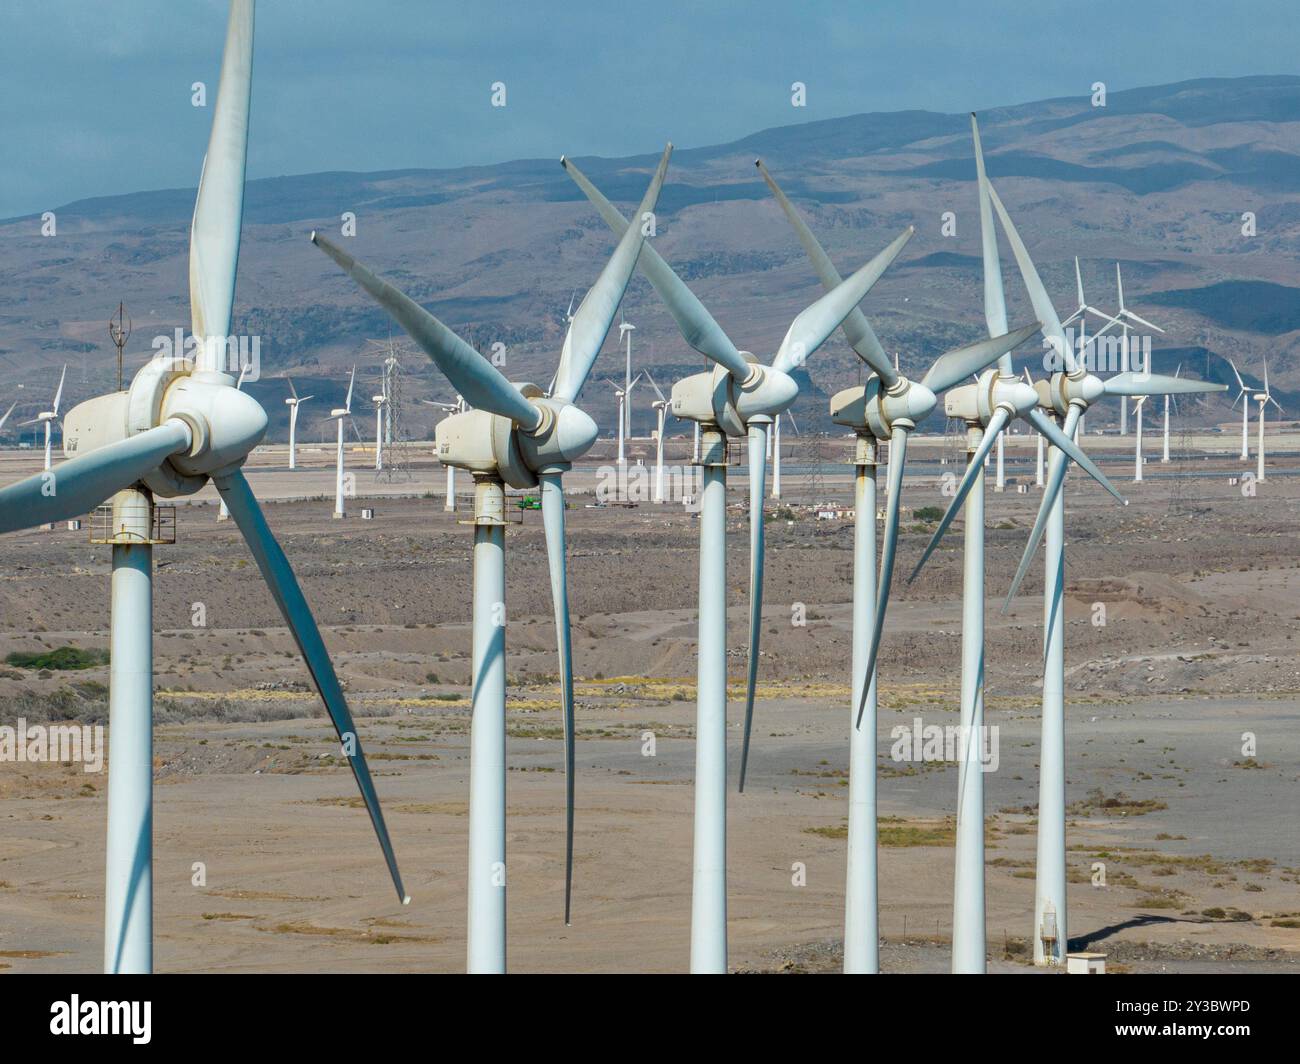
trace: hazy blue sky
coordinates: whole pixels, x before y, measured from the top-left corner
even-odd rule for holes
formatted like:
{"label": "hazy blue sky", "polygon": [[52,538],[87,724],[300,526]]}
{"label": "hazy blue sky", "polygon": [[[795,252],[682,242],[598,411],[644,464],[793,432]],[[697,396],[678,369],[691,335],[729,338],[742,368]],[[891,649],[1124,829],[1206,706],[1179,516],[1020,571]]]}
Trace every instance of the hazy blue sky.
{"label": "hazy blue sky", "polygon": [[[947,0],[865,3],[801,0],[604,2],[525,0],[260,0],[257,16],[250,178],[335,169],[441,167],[565,153],[618,155],[655,150],[670,136],[681,147],[719,143],[771,126],[867,111],[919,108],[955,112],[1085,92],[1098,79],[1113,90],[1207,76],[1300,73],[1300,19],[1295,0],[1199,3],[1188,0]],[[3,0],[4,32],[0,36],[0,122],[0,217],[37,211],[89,196],[196,184],[211,111],[190,107],[190,84],[202,79],[215,91],[227,0]],[[790,84],[798,79],[808,85],[808,107],[790,107]],[[490,84],[507,83],[508,107],[489,106]]]}

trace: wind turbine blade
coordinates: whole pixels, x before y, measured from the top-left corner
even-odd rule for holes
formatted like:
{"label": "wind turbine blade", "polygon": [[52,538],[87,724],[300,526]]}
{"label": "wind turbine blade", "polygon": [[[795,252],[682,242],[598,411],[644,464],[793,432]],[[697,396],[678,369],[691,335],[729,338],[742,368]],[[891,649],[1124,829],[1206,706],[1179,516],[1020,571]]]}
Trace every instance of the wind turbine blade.
{"label": "wind turbine blade", "polygon": [[9,418],[15,408],[16,408],[17,402],[15,401],[6,411],[3,416],[0,416],[0,428],[2,428]]}
{"label": "wind turbine blade", "polygon": [[1263,371],[1264,393],[1268,395],[1269,391],[1268,366],[1266,356],[1263,360]]}
{"label": "wind turbine blade", "polygon": [[191,226],[189,270],[192,328],[195,338],[228,337],[230,329],[240,237],[244,191],[251,85],[254,21],[254,0],[232,0],[212,127]]}
{"label": "wind turbine blade", "polygon": [[1019,234],[993,186],[986,182],[992,203],[998,214],[1004,231],[1008,237],[1036,316],[1042,324],[1043,334],[1056,348],[1068,372],[1076,372],[1077,365],[1056,311],[1042,283],[1037,270]]}
{"label": "wind turbine blade", "polygon": [[786,372],[801,364],[819,348],[863,298],[901,251],[913,234],[915,227],[909,226],[898,238],[852,275],[799,314],[791,325],[772,364],[774,369]]}
{"label": "wind turbine blade", "polygon": [[191,445],[191,429],[179,419],[173,419],[160,426],[93,450],[8,486],[0,490],[0,533],[76,517],[88,512],[120,490],[127,488],[158,468],[171,455],[188,450]]}
{"label": "wind turbine blade", "polygon": [[645,239],[643,218],[654,211],[673,148],[668,144],[634,217],[634,224],[625,229],[612,256],[596,282],[588,291],[574,316],[565,339],[557,369],[555,398],[569,403],[574,400],[585,382],[613,321],[614,316],[629,283]]}
{"label": "wind turbine blade", "polygon": [[288,384],[289,389],[293,398],[300,401],[293,384],[291,378],[286,376],[286,381]]}
{"label": "wind turbine blade", "polygon": [[1280,412],[1284,412],[1280,404],[1268,393],[1267,402],[1272,403]]}
{"label": "wind turbine blade", "polygon": [[408,902],[387,828],[354,722],[320,632],[286,556],[269,528],[262,510],[241,471],[237,470],[214,481],[253,556],[299,650],[336,730],[371,820],[398,896],[404,905]]}
{"label": "wind turbine blade", "polygon": [[[646,371],[645,375],[652,387],[659,401],[664,402],[668,402],[661,390],[648,371]],[[0,425],[2,425],[4,421],[0,421]]]}
{"label": "wind turbine blade", "polygon": [[889,598],[896,552],[901,502],[901,491],[909,429],[894,427],[891,434],[888,475],[888,495],[877,597],[875,622],[862,692],[855,721],[855,728],[860,726],[875,670]]}
{"label": "wind turbine blade", "polygon": [[1145,327],[1156,331],[1163,334],[1165,330],[1153,324],[1129,310],[1123,310],[1123,316]]}
{"label": "wind turbine blade", "polygon": [[[650,244],[644,244],[638,262],[639,267],[673,317],[684,340],[694,349],[726,369],[740,382],[746,379],[753,373],[750,366],[705,307]],[[560,164],[592,203],[610,228],[621,237],[629,225],[622,215],[603,195],[571,160],[563,157]]]}
{"label": "wind turbine blade", "polygon": [[[842,278],[817,239],[771,175],[760,159],[755,164],[793,227],[824,288],[829,292],[842,283]],[[841,324],[850,345],[863,361],[879,375],[887,387],[896,383],[899,375],[861,309],[855,305]]]}
{"label": "wind turbine blade", "polygon": [[961,509],[967,496],[983,471],[984,461],[1011,417],[1011,411],[1004,407],[999,407],[994,410],[979,446],[969,460],[961,482],[948,509],[908,579],[909,583],[914,581],[926,562],[938,545],[946,531]]}
{"label": "wind turbine blade", "polygon": [[[1003,614],[1007,611],[1032,563],[1038,545],[1043,535],[1054,500],[1062,485],[1068,466],[1065,454],[1058,449],[1050,449],[1048,453],[1048,466],[1044,484],[1044,491],[1037,516],[1015,577],[1002,608]],[[1072,438],[1081,413],[1081,407],[1070,405],[1061,432],[1068,438]]]}
{"label": "wind turbine blade", "polygon": [[1031,325],[1021,327],[1012,332],[986,339],[941,355],[928,370],[921,383],[936,394],[960,382],[968,376],[978,374],[1040,330],[1040,323],[1035,322]]}
{"label": "wind turbine blade", "polygon": [[320,234],[313,232],[311,239],[388,312],[431,358],[457,391],[473,405],[511,419],[527,429],[534,429],[541,423],[542,415],[495,367],[435,317],[393,286],[373,273]]}
{"label": "wind turbine blade", "polygon": [[349,386],[344,406],[344,409],[350,412],[352,396],[354,388],[356,368],[354,364],[351,371]]}
{"label": "wind turbine blade", "polygon": [[740,793],[744,790],[751,735],[760,645],[765,554],[765,533],[763,519],[763,508],[766,480],[766,432],[764,424],[749,424],[747,433],[748,447],[750,543],[750,583],[749,644],[747,669],[746,701],[739,783]]}
{"label": "wind turbine blade", "polygon": [[1118,491],[1089,457],[1073,442],[1073,432],[1066,434],[1041,408],[1033,407],[1022,416],[1056,447],[1064,453],[1123,505],[1127,505],[1127,501]]}
{"label": "wind turbine blade", "polygon": [[1237,369],[1234,362],[1230,359],[1228,359],[1230,366],[1232,369],[1240,390],[1245,393],[1248,390]]}
{"label": "wind turbine blade", "polygon": [[52,412],[57,415],[60,404],[66,376],[66,363],[62,369],[59,383],[57,387],[52,406]]}
{"label": "wind turbine blade", "polygon": [[576,758],[572,654],[566,566],[565,506],[562,485],[562,475],[558,473],[543,473],[540,477],[542,509],[555,622],[561,681],[561,703],[564,739],[565,785],[565,873],[564,918],[566,925],[570,924],[573,863]]}
{"label": "wind turbine blade", "polygon": [[1116,276],[1118,305],[1119,309],[1118,314],[1123,316],[1125,309],[1121,270],[1120,264],[1116,261]]}
{"label": "wind turbine blade", "polygon": [[1104,381],[1105,392],[1109,395],[1135,396],[1222,392],[1227,390],[1227,385],[1173,376],[1128,371],[1111,376]]}
{"label": "wind turbine blade", "polygon": [[977,172],[982,245],[984,302],[987,330],[990,336],[1000,336],[1008,331],[1002,272],[995,229],[993,224],[989,188],[976,115],[971,113],[972,134]]}
{"label": "wind turbine blade", "polygon": [[310,395],[299,397],[298,401],[299,406],[312,398],[314,398],[314,394],[308,394]]}
{"label": "wind turbine blade", "polygon": [[1078,304],[1081,312],[1086,311],[1087,307],[1082,284],[1080,264],[1078,256],[1074,256],[1076,279]]}

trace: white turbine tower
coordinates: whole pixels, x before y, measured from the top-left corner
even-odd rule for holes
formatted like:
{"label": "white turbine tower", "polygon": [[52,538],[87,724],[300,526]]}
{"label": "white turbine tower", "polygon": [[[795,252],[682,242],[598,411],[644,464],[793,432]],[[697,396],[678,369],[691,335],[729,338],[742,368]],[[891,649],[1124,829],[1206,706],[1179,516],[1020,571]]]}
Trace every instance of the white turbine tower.
{"label": "white turbine tower", "polygon": [[[630,398],[631,391],[635,382],[632,377],[631,344],[633,332],[636,326],[625,321],[620,310],[619,340],[626,338],[625,359],[625,373],[623,387],[624,395]],[[623,410],[621,424],[623,437],[631,439],[631,407],[628,401]]]}
{"label": "white turbine tower", "polygon": [[[797,385],[788,373],[803,363],[853,310],[911,236],[910,228],[879,255],[796,317],[769,367],[745,359],[696,297],[648,244],[638,264],[677,323],[685,341],[717,364],[715,369],[677,381],[672,390],[673,415],[700,426],[702,471],[700,529],[694,846],[690,969],[697,973],[727,971],[726,824],[726,563],[725,546],[726,436],[745,436],[748,448],[751,576],[747,722],[752,719],[752,691],[758,663],[764,545],[762,509],[766,475],[766,430],[773,417],[787,409],[797,396]],[[616,233],[627,229],[627,221],[570,162],[568,172]]]}
{"label": "white turbine tower", "polygon": [[154,496],[192,495],[211,480],[221,492],[296,643],[334,725],[372,821],[399,898],[407,900],[378,801],[348,706],[318,629],[295,576],[240,468],[265,433],[268,418],[258,402],[238,390],[217,361],[228,340],[240,235],[252,56],[253,2],[232,0],[219,92],[190,237],[190,296],[193,332],[200,354],[196,364],[179,357],[153,359],[136,374],[127,393],[115,392],[80,403],[67,414],[64,451],[73,457],[53,469],[54,493],[41,473],[0,490],[0,533],[78,516],[112,499],[112,547],[109,723],[104,966],[108,973],[145,973],[152,969],[152,689]]}
{"label": "white turbine tower", "polygon": [[[1038,841],[1034,924],[1035,964],[1063,965],[1068,941],[1068,922],[1066,904],[1064,726],[1064,503],[1065,451],[1054,445],[1049,452],[1046,485],[1035,524],[1003,610],[1008,608],[1032,562],[1040,540],[1046,535],[1044,590],[1044,671],[1038,814]],[[1106,395],[1130,396],[1222,391],[1225,386],[1149,373],[1149,366],[1141,372],[1122,372],[1103,380],[1072,361],[1068,342],[1058,316],[1020,236],[993,186],[985,179],[988,194],[1010,244],[1036,314],[1043,323],[1044,336],[1060,355],[1065,368],[1037,385],[1041,409],[1062,421],[1063,432],[1072,438],[1085,409]],[[1154,328],[1121,307],[1121,314]]]}
{"label": "white turbine tower", "polygon": [[[1171,397],[1168,393],[1163,398],[1163,423],[1162,464],[1168,464],[1170,460],[1170,409]],[[1181,363],[1176,369],[1174,376],[1179,377],[1181,373]]]}
{"label": "white turbine tower", "polygon": [[345,494],[345,424],[351,417],[351,402],[354,388],[356,367],[352,368],[344,405],[338,408],[333,408],[329,415],[329,420],[335,420],[337,424],[336,465],[336,494],[333,518],[340,519],[346,517]]}
{"label": "white turbine tower", "polygon": [[296,427],[301,405],[315,396],[311,395],[299,397],[290,378],[286,378],[292,395],[283,401],[290,407],[289,426],[289,456],[288,467],[291,471],[296,469]]}
{"label": "white turbine tower", "polygon": [[[574,743],[572,667],[565,553],[565,504],[561,477],[596,441],[598,430],[591,418],[574,404],[606,337],[645,242],[646,230],[640,223],[623,231],[611,258],[569,323],[550,396],[534,384],[512,384],[489,362],[432,315],[317,233],[311,238],[409,333],[474,409],[447,417],[436,426],[440,460],[470,471],[475,479],[471,758],[468,887],[468,966],[471,972],[503,972],[506,958],[506,800],[504,488],[540,488],[559,652],[564,728],[566,795],[565,921],[569,921],[573,847]],[[635,217],[641,219],[654,211],[673,147],[667,146]]]}
{"label": "white turbine tower", "polygon": [[[984,308],[989,340],[968,350],[992,351],[998,365],[980,373],[975,384],[961,384],[969,373],[953,376],[937,363],[924,381],[946,386],[945,413],[967,423],[967,467],[952,502],[909,578],[914,580],[961,509],[966,506],[964,546],[961,697],[961,762],[959,766],[954,881],[952,971],[969,973],[985,971],[984,810],[983,766],[981,762],[984,703],[984,542],[984,466],[995,441],[1015,418],[1023,419],[1059,447],[1116,497],[1116,490],[1063,430],[1037,407],[1038,392],[1014,373],[1010,351],[1041,328],[1040,321],[1009,334],[997,245],[977,123],[971,115],[978,185],[984,270]],[[890,494],[877,600],[865,676],[873,678],[891,589],[901,501]],[[874,720],[862,720],[869,700],[861,695],[858,710],[861,728],[874,728]],[[1066,348],[1063,355],[1072,366],[1073,354]]]}
{"label": "white turbine tower", "polygon": [[37,424],[42,424],[44,428],[44,468],[47,472],[51,467],[51,436],[53,424],[58,420],[61,397],[66,376],[66,365],[64,365],[50,410],[40,412],[36,417],[21,423],[23,426]]}
{"label": "white turbine tower", "polygon": [[1282,408],[1271,395],[1268,378],[1267,358],[1264,358],[1263,391],[1254,394],[1252,398],[1258,404],[1257,453],[1258,464],[1256,482],[1265,482],[1265,414],[1267,404],[1271,402],[1281,412]]}
{"label": "white turbine tower", "polygon": [[1143,448],[1143,407],[1148,395],[1139,395],[1132,398],[1135,421],[1135,463],[1134,482],[1143,482],[1143,467],[1144,463]]}
{"label": "white turbine tower", "polygon": [[651,404],[656,416],[656,462],[653,485],[652,502],[661,504],[665,501],[664,484],[664,442],[665,422],[671,406],[647,369],[645,375],[658,398]]}
{"label": "white turbine tower", "polygon": [[1231,359],[1228,359],[1239,389],[1231,407],[1236,407],[1237,402],[1244,400],[1242,410],[1242,425],[1240,461],[1249,461],[1248,432],[1248,422],[1251,391],[1245,384]]}
{"label": "white turbine tower", "polygon": [[376,442],[375,467],[377,471],[383,469],[384,417],[388,397],[384,394],[376,394],[372,396],[372,401],[375,405],[376,417]]}
{"label": "white turbine tower", "polygon": [[773,474],[772,481],[771,497],[776,500],[781,499],[781,462],[782,458],[781,445],[781,424],[783,418],[789,420],[792,428],[798,436],[797,426],[792,411],[788,410],[775,418],[771,429]]}

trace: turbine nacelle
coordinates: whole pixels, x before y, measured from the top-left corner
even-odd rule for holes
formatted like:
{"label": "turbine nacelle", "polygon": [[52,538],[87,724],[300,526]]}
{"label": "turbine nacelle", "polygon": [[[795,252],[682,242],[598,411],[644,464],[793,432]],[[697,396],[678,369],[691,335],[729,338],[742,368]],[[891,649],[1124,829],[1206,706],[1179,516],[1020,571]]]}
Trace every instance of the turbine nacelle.
{"label": "turbine nacelle", "polygon": [[900,376],[893,387],[886,389],[879,377],[873,375],[866,384],[842,390],[833,396],[830,405],[830,414],[835,423],[853,428],[859,432],[869,432],[879,440],[889,440],[894,427],[913,428],[937,406],[938,400],[934,392],[925,385]]}
{"label": "turbine nacelle", "polygon": [[742,437],[747,435],[747,426],[751,421],[766,422],[788,409],[798,396],[798,386],[789,375],[779,370],[752,363],[752,372],[742,383],[720,365],[710,371],[689,376],[675,383],[671,393],[671,411],[676,418],[706,424],[716,424],[728,436]]}
{"label": "turbine nacelle", "polygon": [[1034,382],[1033,387],[1037,394],[1037,405],[1064,418],[1072,404],[1087,408],[1106,394],[1105,381],[1092,373],[1074,374],[1058,372],[1049,377]]}
{"label": "turbine nacelle", "polygon": [[218,379],[218,375],[192,376],[190,363],[150,363],[137,374],[129,391],[112,393],[79,403],[64,416],[64,454],[70,459],[177,419],[189,426],[192,441],[190,451],[172,456],[143,481],[156,493],[165,497],[192,494],[201,488],[210,477],[238,466],[263,439],[269,420],[258,401]]}
{"label": "turbine nacelle", "polygon": [[948,417],[987,426],[995,410],[1000,408],[1008,410],[1015,417],[1021,416],[1040,404],[1040,396],[1037,390],[1018,376],[1001,374],[995,367],[984,372],[975,383],[951,389],[945,393],[945,412]]}
{"label": "turbine nacelle", "polygon": [[450,414],[437,424],[435,431],[439,460],[444,464],[467,470],[474,474],[499,477],[509,486],[522,489],[536,487],[540,473],[565,471],[593,446],[598,436],[598,429],[591,417],[575,405],[548,398],[536,385],[524,383],[515,386],[541,413],[541,421],[536,429],[526,430],[508,418],[479,408]]}

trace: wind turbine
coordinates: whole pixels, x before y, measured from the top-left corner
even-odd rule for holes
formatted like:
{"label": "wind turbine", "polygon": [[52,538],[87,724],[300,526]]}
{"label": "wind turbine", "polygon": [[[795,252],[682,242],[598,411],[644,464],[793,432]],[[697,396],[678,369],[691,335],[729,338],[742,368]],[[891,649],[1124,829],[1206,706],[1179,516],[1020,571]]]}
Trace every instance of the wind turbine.
{"label": "wind turbine", "polygon": [[1135,421],[1135,466],[1134,481],[1140,483],[1143,479],[1143,467],[1144,463],[1143,450],[1143,406],[1148,396],[1144,395],[1139,395],[1132,398]]}
{"label": "wind turbine", "polygon": [[399,899],[407,901],[383,817],[353,720],[317,626],[291,568],[240,468],[265,433],[268,418],[258,402],[237,389],[218,361],[230,327],[242,208],[253,32],[253,0],[232,0],[219,92],[190,237],[191,312],[199,359],[153,358],[136,374],[127,393],[115,392],[80,403],[67,414],[64,450],[75,458],[0,490],[0,533],[78,516],[111,498],[113,510],[110,653],[108,823],[106,852],[105,969],[111,973],[144,973],[152,969],[152,688],[154,496],[192,495],[211,480],[221,492],[296,643],[337,732],[374,827]]}
{"label": "wind turbine", "polygon": [[[725,972],[727,963],[726,900],[726,610],[725,536],[726,436],[744,436],[748,443],[751,585],[747,708],[752,706],[752,691],[757,664],[764,547],[762,510],[766,468],[766,426],[797,397],[797,386],[788,372],[801,365],[850,314],[912,235],[910,228],[873,259],[795,318],[769,367],[745,359],[696,297],[648,244],[638,264],[667,307],[688,344],[717,363],[716,369],[679,380],[672,389],[673,415],[700,426],[702,473],[700,525],[695,801],[691,953],[691,972]],[[571,162],[565,164],[570,174],[615,232],[622,232],[629,223]]]}
{"label": "wind turbine", "polygon": [[[952,971],[957,972],[985,971],[984,816],[983,768],[980,761],[984,703],[984,530],[985,462],[995,442],[1013,419],[1022,419],[1058,446],[1118,498],[1114,488],[1060,427],[1037,408],[1038,392],[1014,372],[1010,351],[1041,328],[1041,321],[1008,333],[1002,278],[978,126],[972,114],[972,128],[981,220],[985,320],[990,339],[975,348],[992,349],[998,365],[982,371],[975,384],[962,384],[967,374],[943,379],[933,367],[927,377],[947,386],[944,413],[967,424],[967,467],[951,503],[911,575],[914,580],[959,512],[966,506],[964,545],[962,652],[960,721],[962,738],[958,785],[954,883]],[[890,595],[901,505],[891,487],[876,606],[865,676],[873,677]],[[858,708],[859,720],[864,716],[868,699],[863,695]],[[1066,348],[1065,357],[1073,365],[1073,354]],[[859,727],[875,727],[863,720]]]}
{"label": "wind turbine", "polygon": [[[566,777],[565,921],[570,917],[574,797],[574,738],[572,668],[566,571],[563,473],[595,443],[598,431],[594,421],[574,403],[606,338],[645,241],[646,230],[640,223],[623,231],[613,254],[569,323],[550,396],[534,384],[512,384],[489,362],[431,314],[317,233],[311,238],[408,332],[474,409],[445,418],[436,428],[440,461],[471,471],[475,482],[471,756],[469,869],[468,966],[471,972],[504,972],[506,949],[506,793],[504,489],[540,487],[560,662]],[[657,166],[637,213],[638,220],[653,212],[673,148],[670,143]]]}
{"label": "wind turbine", "polygon": [[372,395],[372,401],[375,405],[376,415],[376,445],[375,470],[383,470],[384,417],[388,397],[383,393]]}
{"label": "wind turbine", "polygon": [[58,420],[62,392],[66,375],[66,363],[62,370],[59,383],[54,396],[51,410],[40,412],[36,417],[21,423],[22,426],[37,424],[44,424],[44,470],[49,471],[51,467],[51,433],[53,423]]}
{"label": "wind turbine", "polygon": [[[1120,325],[1122,330],[1120,372],[1127,373],[1130,369],[1130,357],[1129,338],[1130,328],[1135,324],[1163,334],[1165,330],[1145,320],[1127,308],[1124,301],[1120,263],[1116,262],[1116,283],[1119,309],[1111,321]],[[1120,429],[1121,435],[1127,435],[1127,417],[1125,405],[1121,402],[1121,422]]]}
{"label": "wind turbine", "polygon": [[299,397],[290,378],[286,378],[292,395],[283,401],[290,407],[289,434],[289,458],[288,467],[291,471],[296,469],[296,425],[301,405],[315,396],[311,395]]}
{"label": "wind turbine", "polygon": [[[444,512],[456,512],[455,465],[446,464],[446,488],[444,506]],[[421,402],[441,409],[448,415],[455,413],[463,413],[468,408],[462,396],[457,395],[455,403],[446,403],[422,398]],[[572,318],[566,319],[571,322]]]}
{"label": "wind turbine", "polygon": [[781,423],[783,418],[788,419],[797,436],[798,434],[797,425],[794,419],[792,411],[788,410],[774,418],[771,434],[772,444],[772,457],[773,469],[771,497],[777,500],[781,499]]}
{"label": "wind turbine", "polygon": [[638,373],[637,377],[622,388],[606,377],[606,381],[614,390],[617,403],[617,472],[620,483],[619,494],[626,497],[626,479],[625,426],[629,420],[625,418],[626,409],[630,404],[630,392],[642,375]]}
{"label": "wind turbine", "polygon": [[1281,412],[1282,408],[1271,395],[1268,378],[1267,359],[1264,358],[1264,384],[1263,391],[1254,394],[1252,398],[1258,404],[1257,455],[1258,461],[1256,482],[1265,482],[1265,414],[1267,404],[1271,402]]}
{"label": "wind turbine", "polygon": [[656,464],[654,478],[653,503],[664,503],[664,473],[663,469],[665,421],[671,406],[647,369],[645,375],[657,397],[651,407],[655,411],[657,424],[656,433]]}
{"label": "wind turbine", "polygon": [[[1170,460],[1170,402],[1171,396],[1166,393],[1163,397],[1163,433],[1162,456],[1161,460],[1162,464],[1168,464]],[[1179,377],[1181,373],[1181,363],[1177,368],[1174,376]]]}
{"label": "wind turbine", "polygon": [[[1038,814],[1038,838],[1034,924],[1035,964],[1063,965],[1068,936],[1065,860],[1064,688],[1064,502],[1065,452],[1054,445],[1049,452],[1046,485],[1036,521],[1003,611],[1008,608],[1035,555],[1038,544],[1046,533],[1044,589],[1044,671]],[[1063,432],[1071,438],[1086,408],[1107,394],[1121,397],[1223,391],[1225,386],[1149,373],[1149,366],[1138,372],[1125,371],[1103,380],[1071,361],[1069,345],[1053,305],[1020,236],[992,184],[985,180],[988,193],[1017,261],[1018,268],[1044,332],[1065,367],[1037,385],[1041,408],[1062,421]],[[1121,307],[1121,311],[1143,325],[1151,326]]]}
{"label": "wind turbine", "polygon": [[[619,340],[626,338],[625,375],[623,389],[624,395],[629,397],[634,383],[631,373],[631,335],[636,326],[625,321],[620,309]],[[621,435],[626,438],[631,439],[631,409],[629,401],[621,411]]]}
{"label": "wind turbine", "polygon": [[351,418],[351,401],[354,388],[356,368],[354,364],[351,373],[344,406],[331,409],[329,419],[337,422],[336,475],[336,496],[333,516],[336,520],[346,517],[344,486],[345,482],[344,461],[345,422]]}
{"label": "wind turbine", "polygon": [[1238,402],[1245,398],[1242,410],[1242,442],[1240,460],[1245,461],[1249,460],[1248,437],[1248,424],[1249,406],[1251,390],[1246,386],[1232,360],[1228,359],[1231,367],[1232,367],[1239,391],[1232,404],[1234,408]]}
{"label": "wind turbine", "polygon": [[16,407],[18,402],[15,400],[0,418],[0,430],[2,430],[5,424]]}

